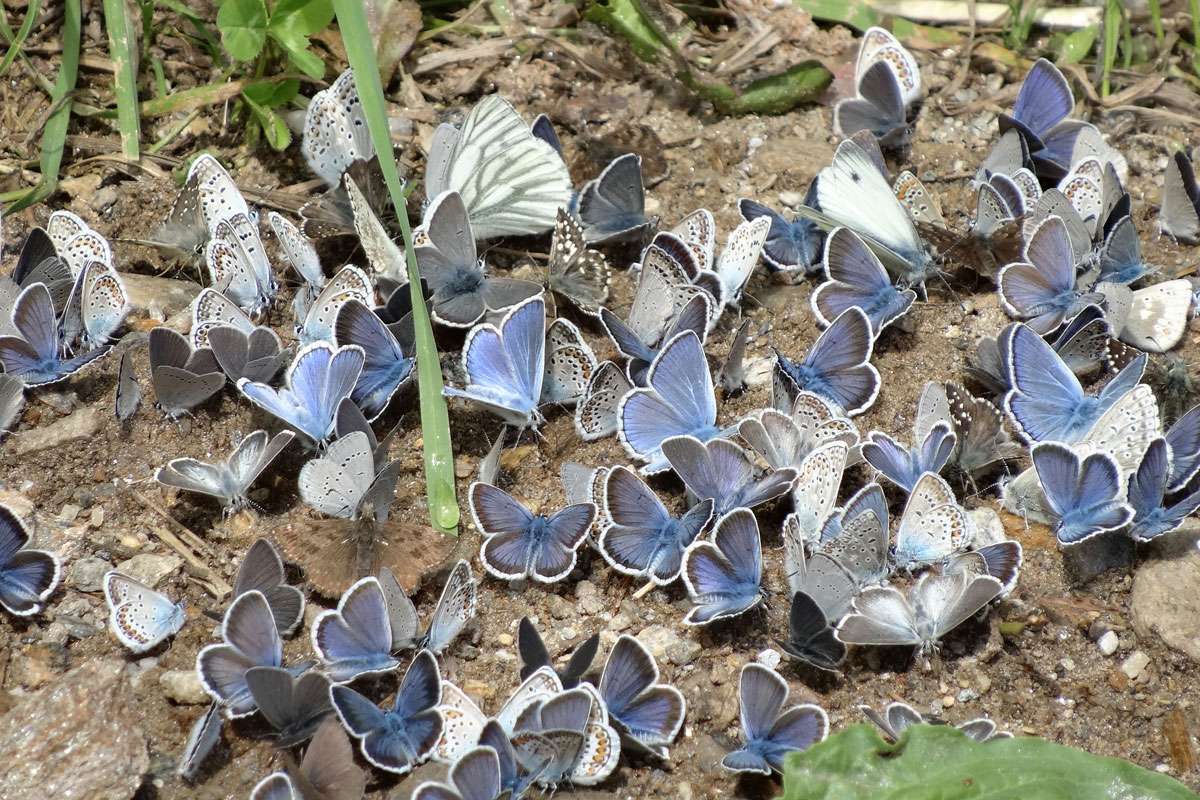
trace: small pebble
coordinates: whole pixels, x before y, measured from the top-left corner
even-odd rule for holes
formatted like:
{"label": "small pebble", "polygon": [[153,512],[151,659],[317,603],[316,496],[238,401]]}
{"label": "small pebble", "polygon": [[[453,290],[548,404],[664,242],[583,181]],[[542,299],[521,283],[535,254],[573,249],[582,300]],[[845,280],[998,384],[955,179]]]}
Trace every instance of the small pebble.
{"label": "small pebble", "polygon": [[782,205],[791,208],[796,208],[803,204],[804,194],[794,191],[783,191],[779,193],[779,199]]}
{"label": "small pebble", "polygon": [[1109,656],[1117,651],[1119,643],[1119,638],[1115,632],[1109,630],[1101,635],[1097,643],[1098,648],[1103,655]]}
{"label": "small pebble", "polygon": [[497,636],[497,640],[500,645],[507,647],[511,646],[514,642],[514,637],[507,633],[502,633]]}
{"label": "small pebble", "polygon": [[160,673],[159,682],[168,698],[179,704],[190,705],[195,705],[209,702],[209,697],[204,690],[195,669],[169,670]]}
{"label": "small pebble", "polygon": [[1150,657],[1142,651],[1135,651],[1124,660],[1120,666],[1120,670],[1131,680],[1136,680],[1150,662]]}
{"label": "small pebble", "polygon": [[756,659],[758,662],[771,669],[776,669],[781,661],[781,656],[779,652],[773,649],[769,648],[758,653]]}

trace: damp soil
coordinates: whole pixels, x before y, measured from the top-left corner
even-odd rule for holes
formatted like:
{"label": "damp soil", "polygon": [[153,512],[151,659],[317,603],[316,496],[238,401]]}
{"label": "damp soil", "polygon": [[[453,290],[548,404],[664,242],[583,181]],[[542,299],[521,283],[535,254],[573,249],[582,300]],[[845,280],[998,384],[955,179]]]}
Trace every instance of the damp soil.
{"label": "damp soil", "polygon": [[[1130,626],[1131,565],[1082,583],[1069,571],[1046,529],[1001,512],[1007,533],[1024,544],[1025,560],[1016,589],[982,622],[969,622],[949,637],[938,661],[928,669],[905,650],[854,651],[839,677],[783,662],[794,700],[820,703],[835,730],[864,719],[857,707],[901,699],[953,722],[988,715],[1003,729],[1134,761],[1200,788],[1200,771],[1179,774],[1162,729],[1166,714],[1179,708],[1195,730],[1197,664]],[[75,562],[90,555],[115,563],[138,553],[172,553],[157,532],[173,526],[138,498],[147,497],[210,545],[204,561],[229,582],[250,542],[281,524],[309,519],[295,490],[303,455],[294,446],[260,479],[254,498],[262,510],[223,520],[215,504],[165,492],[151,480],[156,467],[177,456],[211,457],[226,452],[243,433],[276,424],[228,390],[178,422],[154,409],[144,348],[134,360],[147,401],[124,427],[112,415],[118,360],[110,357],[51,393],[33,393],[16,431],[0,444],[0,498],[32,505],[39,543],[63,553],[68,577]],[[426,103],[413,118],[416,153],[440,118],[453,118],[484,92],[499,91],[528,116],[547,110],[558,127],[576,183],[596,173],[610,154],[632,148],[646,156],[652,210],[669,224],[701,205],[714,211],[723,238],[738,221],[736,199],[746,196],[774,206],[799,193],[834,153],[830,110],[825,103],[778,116],[720,117],[600,41],[595,52],[627,77],[596,77],[553,49],[487,63],[453,66],[418,81]],[[479,616],[443,660],[444,673],[493,711],[518,683],[514,639],[519,618],[534,617],[552,652],[562,655],[595,631],[606,639],[660,625],[681,644],[658,660],[664,679],[681,688],[689,704],[684,730],[665,763],[625,758],[612,778],[575,796],[658,797],[771,797],[781,790],[773,779],[738,780],[719,771],[718,759],[737,736],[737,670],[784,635],[787,609],[779,527],[783,509],[767,507],[761,514],[770,603],[736,622],[699,630],[681,624],[688,602],[681,584],[632,598],[639,585],[585,549],[571,578],[555,585],[517,587],[486,577],[480,579]],[[137,717],[150,747],[152,770],[141,796],[165,799],[243,797],[279,760],[253,720],[227,726],[218,750],[196,786],[183,785],[173,771],[190,726],[205,706],[173,703],[155,676],[162,670],[190,669],[200,648],[214,639],[223,605],[180,569],[159,587],[188,605],[188,624],[148,658],[129,656],[103,627],[106,616],[101,592],[79,592],[68,579],[43,616],[29,622],[0,617],[0,708],[91,658],[139,661]],[[6,270],[25,229],[43,223],[53,208],[70,208],[113,242],[118,267],[124,271],[196,279],[194,267],[127,240],[145,238],[167,214],[176,189],[169,160],[150,171],[119,167],[101,156],[117,139],[102,123],[83,120],[73,142],[67,183],[50,202],[4,219]],[[857,423],[908,440],[919,391],[927,380],[964,380],[963,367],[980,336],[995,335],[1007,321],[990,286],[963,274],[930,285],[929,300],[914,305],[910,331],[888,330],[873,357],[884,381],[878,401]],[[968,182],[994,134],[996,104],[946,117],[936,100],[959,66],[951,54],[919,52],[929,97],[917,121],[908,165],[938,194],[950,223],[963,226],[974,201]],[[500,484],[535,508],[551,509],[565,502],[558,469],[567,460],[595,466],[630,462],[615,438],[585,445],[576,437],[570,413],[555,411],[537,438],[527,435],[504,453]],[[1154,216],[1166,154],[1188,138],[1182,129],[1135,129],[1128,120],[1096,118],[1130,162],[1129,186],[1148,261],[1174,274],[1194,265],[1198,251],[1154,237]],[[221,157],[244,188],[288,192],[309,177],[294,147],[285,154],[245,147],[240,130],[217,109],[206,110],[162,152],[179,160],[205,148]],[[808,303],[813,284],[760,272],[751,280],[743,313],[753,324],[748,359],[761,367],[773,349],[798,357],[819,333]],[[418,412],[412,394],[393,405],[383,425],[401,424],[390,453],[404,464],[393,513],[406,519],[425,516]],[[460,499],[500,425],[486,413],[453,403],[451,417]],[[35,128],[42,97],[25,75],[4,83],[0,139],[19,151]],[[94,434],[52,449],[23,454],[22,442],[40,428],[96,408],[101,422]],[[965,104],[994,95],[1021,78],[984,63],[970,73],[954,97]],[[44,630],[67,607],[102,630],[53,648],[43,643]],[[745,394],[720,400],[720,423],[769,404],[769,381],[758,380]],[[627,268],[637,248],[613,249],[615,307],[626,308],[633,287]],[[545,238],[499,243],[491,257],[500,267],[547,248]],[[373,773],[369,797],[407,797],[417,779],[395,780]],[[1118,631],[1121,646],[1114,656],[1103,656],[1087,632],[1097,622]],[[326,264],[363,261],[350,240],[321,243]],[[843,31],[814,34],[833,59],[850,60],[849,37]],[[480,541],[465,508],[458,552],[475,560]],[[283,337],[292,338],[288,285],[270,320]],[[599,358],[616,355],[596,324],[577,319]],[[1135,649],[1149,655],[1149,666],[1132,682],[1117,667]],[[724,357],[733,329],[727,319],[709,341],[714,363]],[[995,486],[986,481],[963,502],[999,509]],[[430,613],[442,582],[435,575],[417,593],[421,612]],[[454,362],[462,335],[438,332],[445,364]],[[287,643],[289,660],[310,654],[306,635]],[[1178,352],[1190,362],[1200,350],[1191,332]],[[662,478],[652,485],[671,497],[681,497],[680,485]],[[842,485],[847,495],[867,478],[853,469]],[[309,615],[335,601],[313,595]],[[168,126],[164,120],[143,137],[151,141]],[[143,330],[154,323],[143,318],[130,324]]]}

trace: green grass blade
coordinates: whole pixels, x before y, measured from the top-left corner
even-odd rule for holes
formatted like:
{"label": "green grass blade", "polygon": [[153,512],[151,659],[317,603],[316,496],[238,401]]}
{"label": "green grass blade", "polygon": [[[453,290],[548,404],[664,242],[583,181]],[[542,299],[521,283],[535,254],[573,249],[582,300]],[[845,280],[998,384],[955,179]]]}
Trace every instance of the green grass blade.
{"label": "green grass blade", "polygon": [[5,75],[18,55],[36,20],[40,9],[40,0],[31,0],[27,9],[26,15],[21,27],[13,37],[9,29],[6,20],[4,26],[4,34],[10,41],[10,46],[3,60],[0,64],[0,76]]}
{"label": "green grass blade", "polygon": [[74,91],[78,75],[80,51],[81,25],[80,0],[65,0],[62,36],[62,53],[59,72],[51,96],[52,111],[45,124],[40,142],[40,162],[41,178],[38,184],[23,196],[14,201],[5,213],[11,213],[41,201],[50,196],[56,189],[71,113],[70,94]]}
{"label": "green grass blade", "polygon": [[455,495],[453,454],[446,401],[442,394],[443,384],[439,358],[428,312],[420,287],[420,277],[415,260],[411,229],[407,218],[405,196],[394,158],[384,97],[372,40],[361,0],[334,0],[334,6],[344,46],[353,72],[364,113],[402,232],[411,291],[416,344],[419,394],[428,505],[433,525],[444,532],[454,533],[459,520],[459,509]]}
{"label": "green grass blade", "polygon": [[128,160],[133,161],[139,159],[140,122],[137,92],[137,44],[134,39],[124,0],[104,0],[104,15],[109,37],[110,56],[114,63],[114,91],[116,96],[118,115],[117,120],[122,146],[122,154]]}

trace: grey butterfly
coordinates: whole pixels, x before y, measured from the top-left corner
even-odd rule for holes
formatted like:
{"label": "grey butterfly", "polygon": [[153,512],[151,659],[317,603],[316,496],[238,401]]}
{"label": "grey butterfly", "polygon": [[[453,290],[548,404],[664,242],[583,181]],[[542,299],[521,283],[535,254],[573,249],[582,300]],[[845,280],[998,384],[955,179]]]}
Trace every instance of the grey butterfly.
{"label": "grey butterfly", "polygon": [[192,727],[177,770],[179,776],[188,782],[193,782],[199,774],[201,767],[220,739],[222,721],[220,704],[213,702],[197,720]]}
{"label": "grey butterfly", "polygon": [[296,587],[287,585],[283,562],[277,550],[269,540],[260,538],[252,544],[242,561],[235,579],[234,598],[250,591],[261,591],[269,606],[277,629],[283,637],[293,633],[303,618],[305,603],[304,594]]}
{"label": "grey butterfly", "polygon": [[578,328],[566,319],[558,318],[551,323],[546,332],[545,373],[542,387],[541,402],[573,406],[586,396],[591,379],[597,365],[596,359],[591,349],[584,340]]}
{"label": "grey butterfly", "polygon": [[858,591],[858,585],[853,576],[832,556],[818,551],[809,556],[806,551],[805,538],[798,518],[793,514],[785,518],[783,525],[784,561],[790,594],[803,592],[813,599],[829,619],[835,621],[845,615]]}
{"label": "grey butterfly", "polygon": [[152,381],[158,407],[171,419],[176,419],[219,392],[225,383],[225,378],[210,349],[204,348],[193,351],[186,338],[167,327],[158,326],[150,331],[149,350]]}
{"label": "grey butterfly", "polygon": [[301,497],[306,503],[327,516],[350,519],[373,515],[378,522],[385,520],[393,498],[400,467],[400,461],[393,461],[377,469],[372,449],[366,435],[361,432],[355,432],[330,444],[324,455],[310,460],[300,471],[299,488]]}
{"label": "grey butterfly", "polygon": [[242,377],[253,382],[269,383],[288,359],[289,353],[282,349],[278,335],[271,328],[255,326],[248,333],[231,325],[219,325],[208,330],[208,343],[215,359],[229,380],[236,384]]}
{"label": "grey butterfly", "polygon": [[271,438],[265,430],[258,430],[244,437],[225,460],[214,463],[205,462],[192,458],[173,459],[155,472],[155,480],[165,485],[184,490],[208,495],[220,499],[227,515],[250,504],[247,494],[250,486],[274,459],[296,437],[292,431],[284,431]]}
{"label": "grey butterfly", "polygon": [[440,654],[449,646],[469,621],[476,616],[477,602],[477,583],[467,562],[460,560],[455,564],[448,577],[427,629],[421,634],[416,608],[391,571],[386,567],[381,570],[379,579],[387,605],[394,650],[414,648]]}
{"label": "grey butterfly", "polygon": [[10,431],[19,418],[24,406],[24,384],[20,379],[4,373],[0,373],[0,441]]}
{"label": "grey butterfly", "polygon": [[576,431],[584,441],[593,441],[616,434],[618,426],[617,410],[622,397],[634,388],[625,371],[614,362],[606,360],[593,370],[585,394],[576,407],[575,416]]}
{"label": "grey butterfly", "polygon": [[[117,384],[115,393],[114,412],[117,419],[122,422],[128,421],[136,412],[140,404],[142,396],[141,389],[133,370],[132,361],[132,347],[127,347],[122,354],[119,367]],[[0,430],[4,427],[2,415],[0,415]]]}
{"label": "grey butterfly", "polygon": [[548,288],[555,294],[566,299],[584,313],[594,317],[599,315],[601,306],[608,301],[611,270],[603,254],[587,247],[581,225],[576,219],[559,208],[550,247],[547,281]]}

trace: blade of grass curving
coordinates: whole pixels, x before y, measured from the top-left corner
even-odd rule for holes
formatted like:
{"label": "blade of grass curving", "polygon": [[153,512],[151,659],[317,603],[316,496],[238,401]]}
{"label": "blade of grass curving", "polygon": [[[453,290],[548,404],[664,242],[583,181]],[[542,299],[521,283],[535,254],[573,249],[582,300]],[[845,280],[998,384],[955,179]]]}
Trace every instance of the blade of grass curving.
{"label": "blade of grass curving", "polygon": [[459,509],[455,495],[453,454],[446,401],[442,393],[443,385],[440,362],[428,312],[420,287],[421,282],[415,259],[411,229],[407,218],[405,196],[394,158],[384,97],[372,40],[361,0],[334,0],[333,4],[349,62],[354,75],[363,110],[400,226],[404,243],[412,302],[416,344],[419,393],[427,497],[432,524],[437,528],[453,536],[459,521]]}
{"label": "blade of grass curving", "polygon": [[41,177],[38,184],[11,204],[5,213],[11,213],[41,201],[50,196],[56,189],[71,113],[70,94],[74,91],[78,75],[81,33],[81,21],[80,0],[65,0],[62,33],[62,52],[59,71],[50,99],[53,110],[44,125],[40,143],[40,163]]}
{"label": "blade of grass curving", "polygon": [[27,9],[25,18],[19,30],[13,36],[5,20],[3,33],[10,42],[9,48],[3,60],[0,64],[0,76],[5,75],[20,52],[37,18],[40,8],[40,0],[31,0]]}
{"label": "blade of grass curving", "polygon": [[110,56],[114,63],[114,91],[116,96],[118,116],[118,125],[122,146],[122,154],[127,160],[134,161],[139,158],[140,122],[137,89],[137,44],[132,35],[133,30],[127,15],[127,8],[124,0],[104,0],[103,7],[106,27],[108,32]]}

